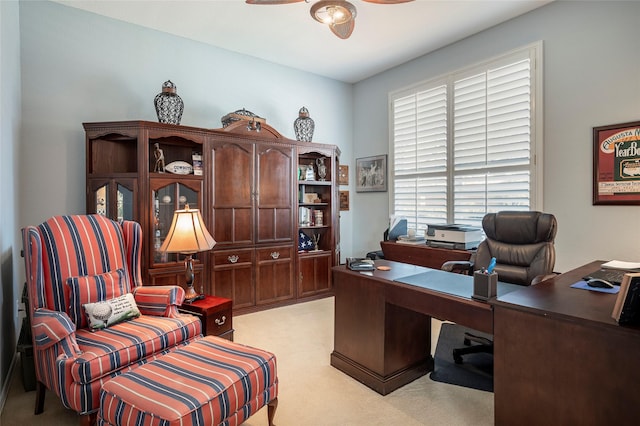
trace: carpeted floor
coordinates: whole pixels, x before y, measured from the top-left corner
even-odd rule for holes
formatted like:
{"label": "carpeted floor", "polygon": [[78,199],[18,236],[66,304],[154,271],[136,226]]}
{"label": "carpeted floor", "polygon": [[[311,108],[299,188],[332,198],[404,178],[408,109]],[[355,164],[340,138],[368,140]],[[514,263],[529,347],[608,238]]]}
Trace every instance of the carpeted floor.
{"label": "carpeted floor", "polygon": [[[469,425],[480,426],[494,424],[493,393],[433,381],[426,375],[386,396],[382,396],[329,365],[330,354],[333,349],[333,297],[320,300],[234,317],[235,341],[269,350],[277,355],[280,386],[279,401],[274,423],[279,426],[356,426],[395,425],[412,426],[425,425],[444,426]],[[17,366],[0,421],[1,426],[65,426],[78,424],[77,414],[64,409],[52,391],[47,393],[44,414],[33,416],[35,392],[24,392]],[[263,408],[246,422],[247,426],[267,426],[267,409]],[[434,321],[432,348],[435,348],[440,328],[439,321]]]}

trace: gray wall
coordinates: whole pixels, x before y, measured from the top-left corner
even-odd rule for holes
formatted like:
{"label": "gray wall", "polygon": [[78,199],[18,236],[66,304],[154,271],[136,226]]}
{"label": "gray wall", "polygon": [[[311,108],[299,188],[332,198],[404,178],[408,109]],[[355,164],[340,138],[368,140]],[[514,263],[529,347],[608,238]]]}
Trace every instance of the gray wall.
{"label": "gray wall", "polygon": [[43,2],[21,2],[20,8],[23,98],[23,133],[21,150],[26,161],[21,171],[21,225],[36,224],[53,215],[65,213],[83,213],[85,209],[85,149],[82,122],[139,119],[157,121],[153,101],[165,80],[172,79],[186,105],[181,124],[209,128],[221,128],[220,117],[243,107],[267,119],[268,123],[286,136],[294,139],[293,122],[304,104],[317,124],[314,141],[336,144],[341,147],[351,146],[352,89],[350,85],[174,36],[113,20],[55,3]]}
{"label": "gray wall", "polygon": [[[442,49],[355,84],[354,99],[354,157],[389,153],[388,92],[419,82],[537,41],[543,40],[544,62],[544,210],[556,215],[559,223],[556,270],[564,271],[596,259],[612,259],[640,261],[640,206],[592,206],[592,127],[640,120],[640,2],[562,2],[555,2]],[[378,247],[389,213],[389,193],[357,193],[353,192],[351,201],[355,216],[368,219],[353,222],[353,251],[359,255]]]}
{"label": "gray wall", "polygon": [[[293,124],[301,107],[306,105],[316,125],[313,141],[335,144],[348,153],[352,144],[352,85],[289,68],[174,36],[102,17],[56,3],[29,1],[7,2],[0,0],[2,8],[2,83],[12,89],[3,103],[17,100],[6,117],[2,114],[2,160],[1,203],[3,311],[1,374],[2,383],[7,383],[7,370],[12,360],[16,337],[12,327],[19,328],[19,320],[12,321],[13,300],[22,288],[24,268],[19,255],[22,245],[18,230],[24,226],[38,224],[54,215],[85,213],[85,144],[82,123],[90,121],[141,120],[157,120],[152,100],[169,78],[178,86],[178,93],[186,104],[181,124],[207,128],[220,128],[222,116],[237,109],[245,108],[267,119],[267,123],[294,140]],[[350,228],[350,216],[347,211],[340,220],[344,228]],[[15,271],[5,265],[12,255],[18,266]],[[349,252],[350,242],[346,241],[342,246]],[[17,132],[21,121],[22,133],[19,139]],[[11,161],[18,153],[21,159]],[[22,113],[20,117],[20,86]]]}
{"label": "gray wall", "polygon": [[15,271],[22,267],[19,248],[14,244],[19,234],[16,221],[18,208],[17,195],[18,190],[17,177],[19,166],[18,152],[20,136],[20,71],[18,2],[0,1],[0,159],[3,163],[0,167],[0,286],[1,290],[0,295],[0,338],[2,343],[0,353],[0,408],[3,405],[8,383],[5,379],[11,371],[15,352],[15,344],[19,331],[20,321],[15,300],[20,298],[21,286],[15,276]]}
{"label": "gray wall", "polygon": [[592,126],[640,120],[639,33],[640,2],[556,2],[474,36],[359,83],[351,85],[98,16],[58,4],[44,2],[20,2],[19,9],[15,2],[0,1],[1,70],[1,119],[0,243],[2,288],[1,377],[4,390],[18,323],[13,304],[25,278],[19,254],[21,247],[18,230],[28,224],[36,224],[55,214],[85,212],[84,141],[81,123],[85,121],[156,119],[152,101],[165,79],[173,80],[186,104],[182,124],[218,128],[223,114],[244,107],[268,119],[268,123],[289,137],[293,137],[292,124],[300,107],[306,105],[317,124],[314,140],[341,146],[343,163],[350,165],[350,186],[352,210],[340,213],[343,255],[363,255],[377,246],[388,219],[388,193],[357,194],[354,190],[354,158],[388,153],[387,96],[388,92],[538,40],[544,40],[545,174],[544,209],[557,215],[559,221],[557,270],[563,271],[593,259],[640,260],[640,226],[636,221],[640,207],[591,206]]}

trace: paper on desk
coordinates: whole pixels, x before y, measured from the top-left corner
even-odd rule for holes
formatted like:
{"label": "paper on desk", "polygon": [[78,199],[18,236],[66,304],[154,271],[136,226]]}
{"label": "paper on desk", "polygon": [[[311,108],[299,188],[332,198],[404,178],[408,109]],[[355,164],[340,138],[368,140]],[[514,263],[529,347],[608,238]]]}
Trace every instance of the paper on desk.
{"label": "paper on desk", "polygon": [[614,269],[627,270],[631,270],[640,269],[640,262],[629,262],[623,261],[613,260],[600,265],[604,268]]}

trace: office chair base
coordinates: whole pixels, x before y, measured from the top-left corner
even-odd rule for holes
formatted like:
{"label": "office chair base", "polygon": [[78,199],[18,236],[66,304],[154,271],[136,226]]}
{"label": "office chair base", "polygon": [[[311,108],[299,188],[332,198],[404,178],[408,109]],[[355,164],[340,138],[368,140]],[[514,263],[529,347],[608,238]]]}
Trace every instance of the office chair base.
{"label": "office chair base", "polygon": [[[466,347],[453,349],[453,356],[455,364],[463,364],[463,355],[474,353],[486,353],[493,354],[493,343],[489,339],[474,335],[470,333],[465,333],[464,341],[463,342]],[[479,343],[479,344],[471,346],[472,342]]]}

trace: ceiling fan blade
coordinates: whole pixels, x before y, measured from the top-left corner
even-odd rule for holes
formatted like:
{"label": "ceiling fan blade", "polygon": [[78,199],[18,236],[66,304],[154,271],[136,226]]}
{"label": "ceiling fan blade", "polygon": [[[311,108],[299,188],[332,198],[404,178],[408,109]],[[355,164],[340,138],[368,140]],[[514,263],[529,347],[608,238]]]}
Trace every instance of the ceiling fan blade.
{"label": "ceiling fan blade", "polygon": [[382,4],[395,4],[408,2],[415,1],[413,0],[363,0],[363,1],[371,3]]}
{"label": "ceiling fan blade", "polygon": [[334,34],[341,39],[345,39],[349,38],[353,31],[355,26],[355,19],[352,19],[347,22],[340,24],[333,24],[328,26]]}
{"label": "ceiling fan blade", "polygon": [[306,0],[246,0],[246,4],[265,5],[286,4],[288,4],[305,1]]}

